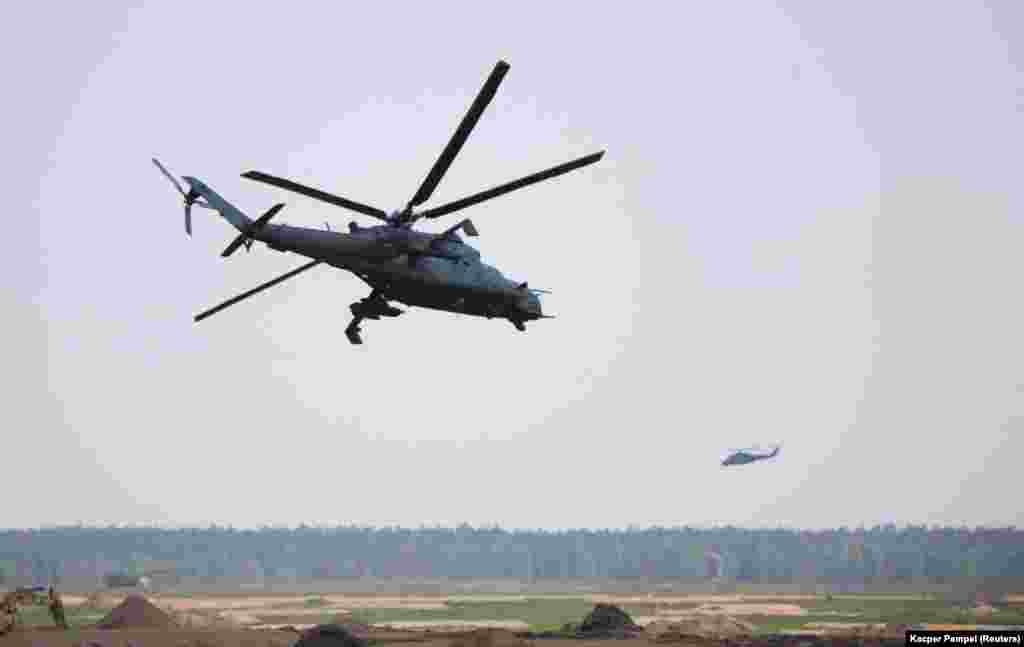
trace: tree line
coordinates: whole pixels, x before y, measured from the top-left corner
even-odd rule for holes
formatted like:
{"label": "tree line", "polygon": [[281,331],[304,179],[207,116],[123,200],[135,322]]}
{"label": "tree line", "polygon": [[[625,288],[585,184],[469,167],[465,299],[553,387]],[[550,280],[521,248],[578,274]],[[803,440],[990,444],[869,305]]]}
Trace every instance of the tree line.
{"label": "tree line", "polygon": [[619,530],[513,531],[462,525],[455,528],[370,528],[353,526],[244,529],[217,527],[180,529],[84,526],[0,531],[0,577],[104,576],[115,573],[134,574],[161,571],[187,576],[278,576],[311,577],[374,576],[563,578],[572,577],[666,577],[718,575],[739,580],[808,578],[1024,576],[1024,531],[1013,528],[943,528],[880,526],[869,528],[815,531],[786,529],[700,528],[659,528]]}

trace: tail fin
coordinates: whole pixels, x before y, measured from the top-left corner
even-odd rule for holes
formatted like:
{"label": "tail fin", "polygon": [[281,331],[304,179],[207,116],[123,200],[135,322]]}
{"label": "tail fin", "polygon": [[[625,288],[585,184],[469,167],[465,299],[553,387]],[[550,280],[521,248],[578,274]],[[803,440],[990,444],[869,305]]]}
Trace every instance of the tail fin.
{"label": "tail fin", "polygon": [[217,212],[240,232],[248,232],[252,226],[253,220],[198,179],[188,176],[181,177],[190,186],[190,191],[203,198],[206,204]]}

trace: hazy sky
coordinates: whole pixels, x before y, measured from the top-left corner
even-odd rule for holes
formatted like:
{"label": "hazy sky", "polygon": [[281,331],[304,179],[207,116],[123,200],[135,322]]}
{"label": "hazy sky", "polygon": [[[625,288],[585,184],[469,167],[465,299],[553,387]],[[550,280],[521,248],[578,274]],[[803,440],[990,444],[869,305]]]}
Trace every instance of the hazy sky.
{"label": "hazy sky", "polygon": [[[0,51],[5,61],[4,199],[5,477],[39,483],[3,505],[3,526],[98,522],[218,523],[501,524],[507,527],[609,527],[688,524],[819,527],[887,522],[1024,525],[1024,508],[1012,502],[1024,449],[1024,255],[1024,5],[1019,2],[808,2],[567,3],[241,3],[23,3],[12,9]],[[350,347],[343,334],[351,303],[367,294],[361,280],[324,266],[194,326],[193,314],[304,262],[259,246],[225,260],[218,255],[236,232],[209,212],[196,209],[193,239],[183,233],[180,198],[148,160],[155,154],[177,175],[197,175],[253,217],[283,200],[282,223],[344,228],[352,213],[238,177],[249,168],[282,175],[390,210],[409,200],[499,57],[512,64],[503,85],[428,206],[434,206],[603,148],[609,152],[597,165],[467,210],[479,228],[481,254],[512,277],[552,291],[544,307],[558,317],[519,333],[508,323],[420,310],[364,327],[365,346]],[[718,462],[729,447],[784,444],[776,462],[723,470]]]}

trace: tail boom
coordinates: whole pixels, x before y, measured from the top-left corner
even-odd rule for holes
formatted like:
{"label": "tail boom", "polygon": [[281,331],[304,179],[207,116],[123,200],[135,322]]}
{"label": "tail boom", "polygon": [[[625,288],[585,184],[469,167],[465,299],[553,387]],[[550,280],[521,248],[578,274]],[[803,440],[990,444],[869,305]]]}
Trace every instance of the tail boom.
{"label": "tail boom", "polygon": [[212,208],[240,232],[249,232],[254,221],[198,179],[188,176],[181,177],[189,186],[190,190],[202,198]]}

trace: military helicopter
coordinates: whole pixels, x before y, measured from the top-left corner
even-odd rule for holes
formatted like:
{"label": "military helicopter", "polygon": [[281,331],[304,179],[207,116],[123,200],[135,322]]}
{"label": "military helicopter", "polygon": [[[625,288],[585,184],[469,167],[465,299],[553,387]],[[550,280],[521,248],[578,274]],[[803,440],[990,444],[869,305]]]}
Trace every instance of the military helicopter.
{"label": "military helicopter", "polygon": [[349,305],[353,318],[344,333],[352,344],[362,344],[360,322],[398,316],[405,312],[387,303],[393,301],[412,306],[483,317],[508,319],[519,331],[525,331],[525,322],[552,317],[543,313],[538,295],[548,293],[508,279],[499,270],[483,263],[477,250],[463,242],[458,232],[474,238],[479,232],[468,218],[437,234],[412,230],[412,224],[421,219],[434,219],[530,185],[593,164],[603,158],[604,150],[443,205],[416,212],[412,209],[427,202],[484,111],[510,67],[506,61],[499,61],[420,187],[402,210],[388,213],[380,209],[258,171],[247,171],[242,177],[298,193],[384,221],[382,225],[366,227],[350,221],[347,233],[308,228],[268,223],[285,206],[278,203],[254,221],[195,177],[182,176],[190,188],[187,192],[156,158],[152,161],[184,197],[186,234],[191,235],[191,207],[195,205],[216,211],[240,232],[221,254],[226,258],[243,245],[249,252],[253,241],[259,241],[276,251],[298,253],[312,261],[195,316],[196,323],[225,308],[323,263],[352,273],[371,286],[370,296]]}
{"label": "military helicopter", "polygon": [[729,456],[722,462],[721,466],[742,465],[762,460],[773,458],[779,454],[781,446],[776,446],[771,452],[765,453],[758,449],[751,448],[736,450],[732,450]]}

